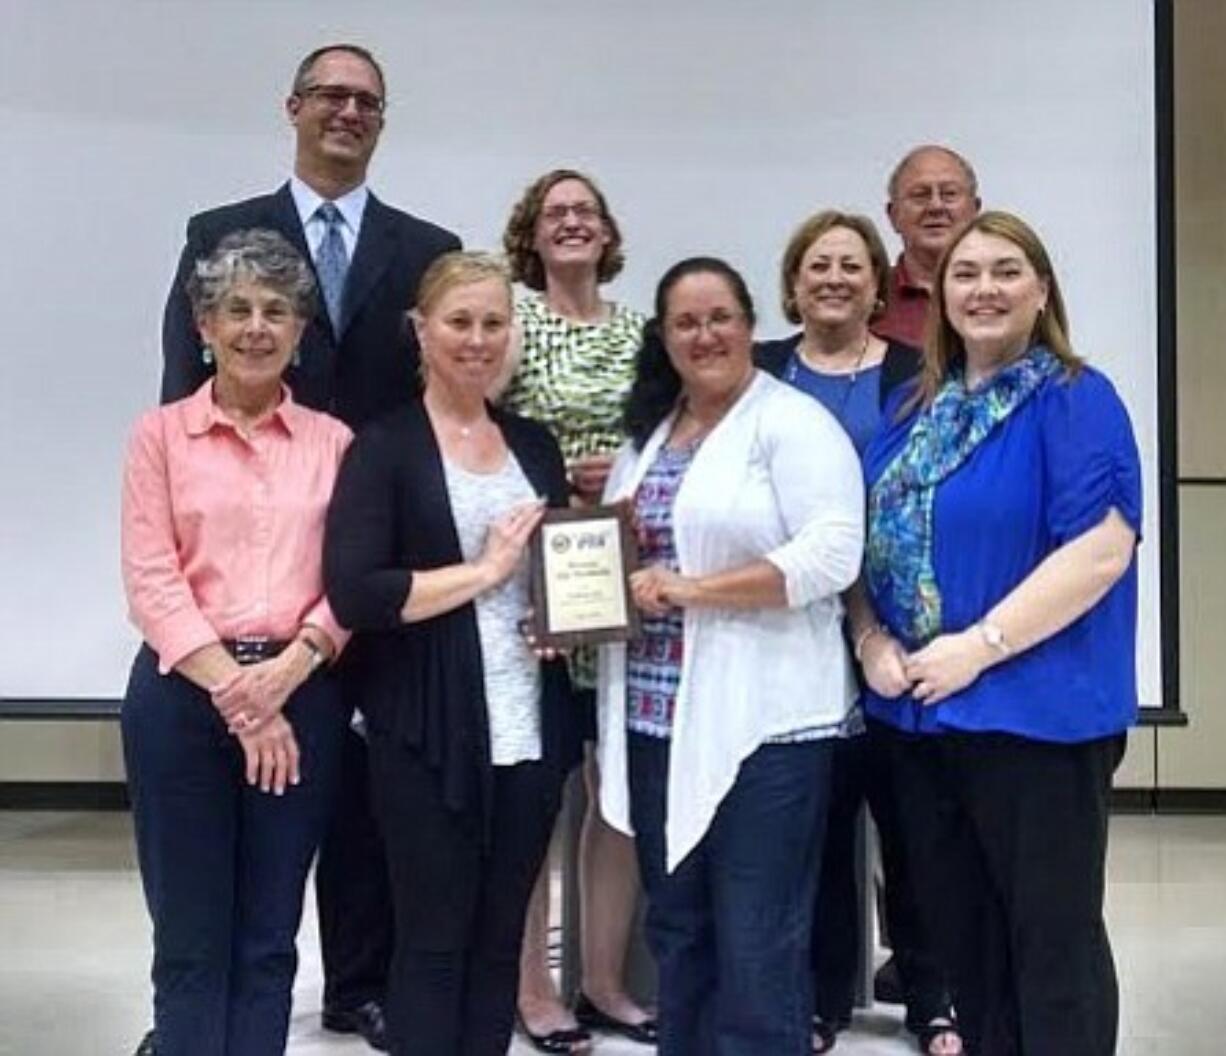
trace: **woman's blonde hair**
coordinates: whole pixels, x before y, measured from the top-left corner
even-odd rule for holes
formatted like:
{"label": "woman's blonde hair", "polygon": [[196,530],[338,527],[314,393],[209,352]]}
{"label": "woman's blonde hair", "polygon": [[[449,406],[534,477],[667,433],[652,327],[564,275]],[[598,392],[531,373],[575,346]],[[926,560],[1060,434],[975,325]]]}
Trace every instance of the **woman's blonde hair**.
{"label": "woman's blonde hair", "polygon": [[1036,318],[1028,344],[1042,343],[1061,361],[1070,376],[1076,376],[1085,362],[1073,352],[1069,337],[1069,327],[1063,297],[1049,256],[1037,233],[1021,217],[1002,211],[988,211],[980,214],[969,222],[944,252],[937,267],[928,315],[923,352],[923,359],[916,396],[908,405],[929,406],[953,371],[965,363],[966,354],[963,340],[949,321],[944,286],[950,263],[957,248],[969,235],[976,232],[1005,239],[1020,249],[1038,276],[1047,286],[1046,305]]}
{"label": "woman's blonde hair", "polygon": [[502,257],[483,251],[451,251],[436,258],[427,269],[419,283],[415,310],[421,315],[429,314],[446,293],[455,287],[490,280],[500,280],[506,287],[508,300],[511,296],[510,273]]}

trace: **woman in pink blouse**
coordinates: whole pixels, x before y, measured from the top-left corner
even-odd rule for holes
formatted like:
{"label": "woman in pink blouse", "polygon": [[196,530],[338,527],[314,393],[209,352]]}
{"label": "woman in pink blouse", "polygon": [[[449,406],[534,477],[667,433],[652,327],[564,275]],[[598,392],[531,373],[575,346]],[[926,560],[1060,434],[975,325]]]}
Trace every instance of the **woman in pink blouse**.
{"label": "woman in pink blouse", "polygon": [[345,724],[329,664],[346,640],[323,595],[321,565],[323,518],[350,431],[338,421],[296,405],[281,379],[314,306],[315,284],[309,266],[280,234],[256,230],[234,233],[198,264],[189,286],[195,317],[217,375],[191,396],[143,415],[134,430],[125,467],[122,515],[122,570],[131,616],[145,640],[133,666],[122,715],[124,749],[142,879],[153,925],[155,1033],[139,1050],[165,1056],[265,1056],[284,1052],[296,962],[295,942],[307,872],[326,819]]}

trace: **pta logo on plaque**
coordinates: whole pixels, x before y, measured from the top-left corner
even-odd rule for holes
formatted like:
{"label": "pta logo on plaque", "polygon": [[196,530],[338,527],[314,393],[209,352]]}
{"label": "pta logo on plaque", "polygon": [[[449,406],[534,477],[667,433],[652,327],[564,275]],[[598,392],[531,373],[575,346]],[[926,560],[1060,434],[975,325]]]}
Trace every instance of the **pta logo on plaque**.
{"label": "pta logo on plaque", "polygon": [[576,543],[579,550],[589,549],[604,548],[607,543],[606,533],[586,532],[577,536]]}
{"label": "pta logo on plaque", "polygon": [[571,548],[571,540],[569,536],[561,533],[555,533],[550,541],[550,547],[553,552],[557,554],[565,554]]}

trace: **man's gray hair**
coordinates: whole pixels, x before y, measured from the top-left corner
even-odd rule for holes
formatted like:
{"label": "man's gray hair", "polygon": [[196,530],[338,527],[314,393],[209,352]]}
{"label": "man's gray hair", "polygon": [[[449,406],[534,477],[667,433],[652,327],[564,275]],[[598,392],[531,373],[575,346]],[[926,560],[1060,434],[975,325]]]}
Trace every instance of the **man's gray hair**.
{"label": "man's gray hair", "polygon": [[888,197],[890,201],[896,200],[902,176],[907,168],[919,155],[932,152],[943,153],[956,162],[963,171],[971,198],[978,196],[978,186],[976,173],[967,159],[951,148],[938,144],[922,144],[908,151],[891,172],[887,185]]}
{"label": "man's gray hair", "polygon": [[316,283],[310,266],[283,235],[268,229],[248,229],[234,232],[224,237],[207,257],[199,258],[187,283],[187,290],[195,317],[201,318],[215,309],[238,282],[251,281],[267,287],[286,297],[298,318],[309,320],[316,311]]}

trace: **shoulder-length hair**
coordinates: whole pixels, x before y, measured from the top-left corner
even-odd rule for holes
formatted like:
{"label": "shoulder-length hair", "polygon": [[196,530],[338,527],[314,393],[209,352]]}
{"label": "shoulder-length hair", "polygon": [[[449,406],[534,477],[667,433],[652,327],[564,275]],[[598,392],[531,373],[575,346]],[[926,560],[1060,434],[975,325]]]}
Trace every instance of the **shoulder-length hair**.
{"label": "shoulder-length hair", "polygon": [[942,255],[935,276],[924,341],[923,360],[916,393],[907,407],[930,405],[950,375],[965,364],[966,354],[963,339],[950,324],[944,290],[947,272],[956,249],[970,234],[976,232],[1008,240],[1021,250],[1036,273],[1047,285],[1047,305],[1037,316],[1029,341],[1030,345],[1042,343],[1062,362],[1069,376],[1076,376],[1085,362],[1072,351],[1069,327],[1063,296],[1048,253],[1037,233],[1021,218],[1004,211],[988,211],[980,214],[968,223]]}
{"label": "shoulder-length hair", "polygon": [[602,191],[590,176],[573,169],[557,168],[539,177],[527,187],[513,208],[503,236],[503,243],[513,279],[536,291],[545,291],[546,277],[543,263],[535,247],[536,230],[545,197],[554,186],[566,180],[576,180],[584,184],[596,200],[609,237],[597,265],[597,279],[599,283],[608,282],[621,272],[624,262],[620,228]]}
{"label": "shoulder-length hair", "polygon": [[813,243],[829,231],[836,228],[844,228],[857,234],[865,244],[876,285],[876,301],[871,318],[879,314],[884,308],[888,291],[890,268],[888,255],[877,228],[868,217],[831,209],[819,212],[809,217],[794,231],[785,249],[780,265],[781,309],[786,319],[793,324],[801,324],[802,318],[794,294],[795,283],[804,257]]}

